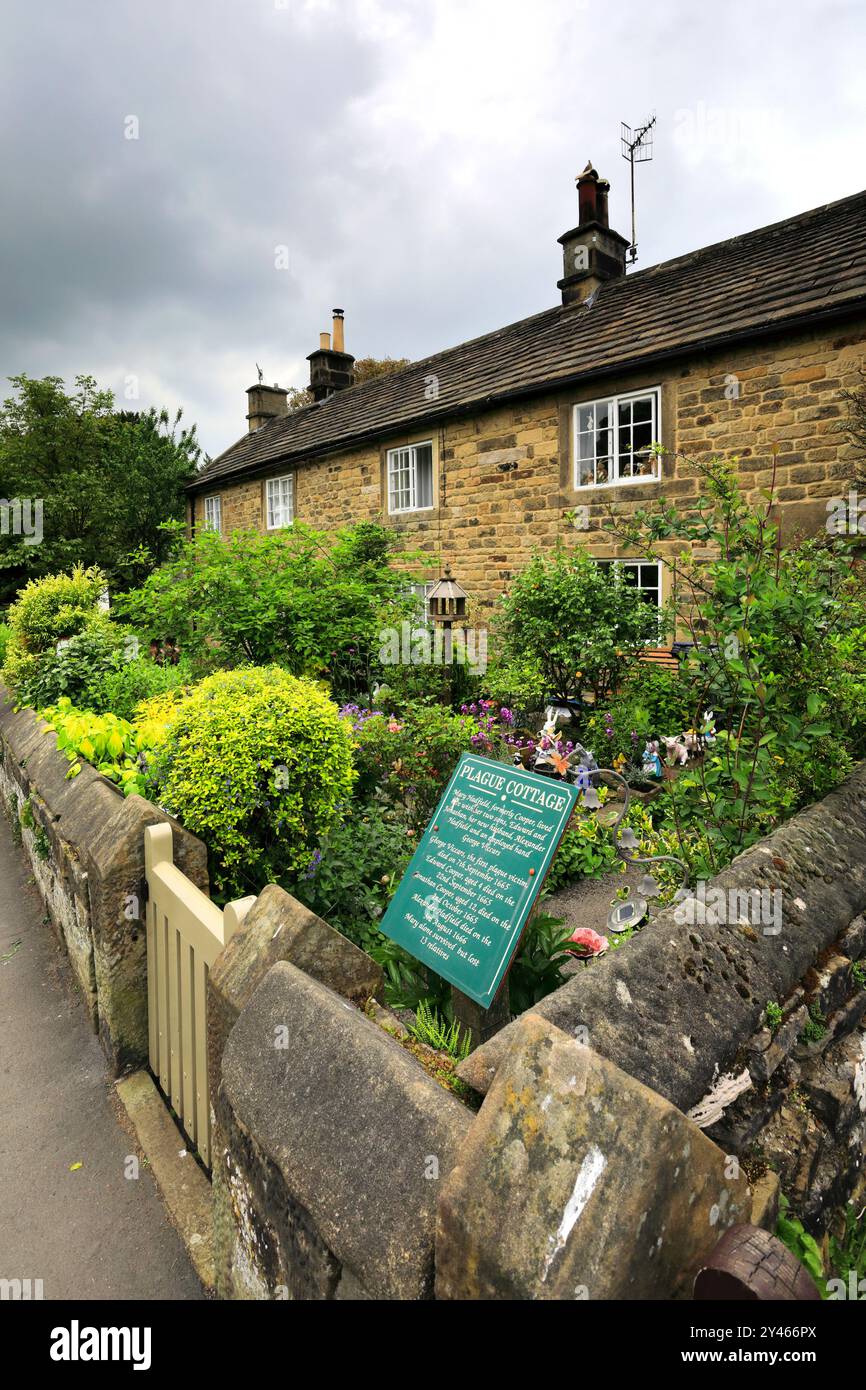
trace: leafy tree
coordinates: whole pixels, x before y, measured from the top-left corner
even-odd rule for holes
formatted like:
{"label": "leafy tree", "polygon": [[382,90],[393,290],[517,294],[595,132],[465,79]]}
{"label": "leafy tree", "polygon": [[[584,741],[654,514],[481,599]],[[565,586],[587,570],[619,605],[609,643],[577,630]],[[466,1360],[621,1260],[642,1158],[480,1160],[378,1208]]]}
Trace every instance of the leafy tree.
{"label": "leafy tree", "polygon": [[116,599],[116,611],[126,616],[141,634],[172,633],[200,670],[223,666],[278,663],[294,674],[329,678],[337,693],[346,698],[369,689],[370,662],[378,647],[381,608],[388,602],[397,602],[404,577],[391,567],[393,534],[369,522],[329,535],[296,523],[279,533],[233,532],[227,539],[210,530],[199,531],[193,539],[180,542],[177,553],[148,577],[143,586]]}
{"label": "leafy tree", "polygon": [[31,544],[12,534],[0,535],[0,604],[7,602],[28,579],[71,568],[75,564],[100,566],[114,585],[122,576],[127,583],[144,577],[140,569],[124,567],[125,556],[135,548],[146,547],[152,564],[165,556],[169,540],[159,524],[185,514],[184,483],[193,476],[200,453],[193,429],[180,428],[180,411],[172,420],[166,411],[116,412],[111,392],[100,388],[91,376],[79,376],[68,394],[60,377],[49,376],[39,380],[22,375],[11,378],[15,393],[0,409],[0,499],[42,499],[41,543]]}
{"label": "leafy tree", "polygon": [[[700,499],[689,513],[663,499],[624,522],[609,518],[609,529],[650,559],[663,559],[672,571],[678,628],[688,633],[693,647],[680,672],[698,729],[703,708],[713,708],[718,726],[717,740],[668,787],[679,832],[698,825],[706,829],[711,850],[705,871],[714,871],[769,830],[784,815],[830,790],[851,766],[851,757],[830,721],[835,710],[851,709],[850,730],[866,693],[862,655],[866,608],[866,593],[847,539],[824,537],[783,546],[778,525],[775,485],[765,490],[757,504],[744,499],[733,460],[691,461],[701,478]],[[662,543],[673,539],[689,543],[672,549]],[[713,558],[696,560],[694,547]],[[851,650],[851,630],[860,634]]]}
{"label": "leafy tree", "polygon": [[584,687],[593,691],[597,702],[618,685],[639,656],[645,642],[659,638],[659,612],[626,579],[622,571],[614,565],[605,571],[583,548],[567,549],[559,543],[550,555],[537,554],[517,576],[500,605],[498,620],[504,660],[516,662],[537,661],[547,684],[547,695],[565,699]]}

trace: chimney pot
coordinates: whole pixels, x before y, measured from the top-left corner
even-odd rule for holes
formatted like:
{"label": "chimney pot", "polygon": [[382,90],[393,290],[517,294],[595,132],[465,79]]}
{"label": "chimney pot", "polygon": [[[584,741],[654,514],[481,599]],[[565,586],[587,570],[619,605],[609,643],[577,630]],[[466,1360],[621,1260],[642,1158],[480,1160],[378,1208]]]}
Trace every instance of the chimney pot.
{"label": "chimney pot", "polygon": [[604,282],[625,276],[625,252],[628,246],[628,240],[609,227],[608,202],[609,182],[601,179],[590,160],[577,179],[579,217],[578,226],[558,238],[563,250],[563,277],[558,283],[564,304],[586,301]]}
{"label": "chimney pot", "polygon": [[326,332],[320,332],[320,350],[330,351],[331,343],[330,333]]}
{"label": "chimney pot", "polygon": [[334,350],[338,352],[345,352],[344,333],[344,311],[339,308],[334,308],[332,312],[333,314],[333,338]]}

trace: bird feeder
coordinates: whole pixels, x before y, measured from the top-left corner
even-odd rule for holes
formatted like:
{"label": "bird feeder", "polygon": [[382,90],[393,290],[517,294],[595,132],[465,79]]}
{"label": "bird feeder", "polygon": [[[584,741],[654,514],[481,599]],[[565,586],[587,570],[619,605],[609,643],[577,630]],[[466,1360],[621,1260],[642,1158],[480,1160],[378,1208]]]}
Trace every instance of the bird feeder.
{"label": "bird feeder", "polygon": [[450,566],[446,566],[444,576],[433,585],[428,595],[428,616],[431,621],[449,629],[453,623],[462,621],[466,616],[467,593],[451,576]]}

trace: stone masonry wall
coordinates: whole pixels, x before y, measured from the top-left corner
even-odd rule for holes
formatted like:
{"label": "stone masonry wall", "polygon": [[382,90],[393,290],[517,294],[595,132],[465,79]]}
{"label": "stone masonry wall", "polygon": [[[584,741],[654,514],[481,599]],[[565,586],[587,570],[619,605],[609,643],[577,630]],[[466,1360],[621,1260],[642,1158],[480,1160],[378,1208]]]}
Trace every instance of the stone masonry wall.
{"label": "stone masonry wall", "polygon": [[114,1075],[148,1064],[146,941],[144,913],[144,827],[167,821],[173,828],[175,864],[205,892],[208,888],[206,846],[158,809],[138,796],[125,797],[92,768],[85,765],[75,780],[67,780],[69,761],[56,747],[55,735],[29,710],[16,711],[8,692],[0,685],[0,801],[14,828],[18,828],[51,924],[67,954]]}
{"label": "stone masonry wall", "polygon": [[[853,460],[841,428],[846,413],[841,391],[861,385],[860,370],[866,363],[866,328],[856,323],[731,347],[626,375],[610,375],[577,390],[549,394],[495,408],[363,448],[272,470],[272,475],[294,471],[296,517],[324,530],[358,520],[381,518],[397,530],[405,546],[428,553],[430,563],[418,566],[419,579],[437,577],[447,562],[473,597],[476,617],[482,617],[535,549],[561,536],[582,540],[600,558],[618,554],[601,530],[609,502],[620,516],[654,503],[663,494],[686,505],[699,497],[699,481],[680,458],[665,458],[661,482],[577,491],[572,486],[571,405],[606,394],[662,386],[661,439],[667,449],[695,457],[739,455],[741,477],[748,493],[756,498],[772,477],[774,446],[780,499],[786,526],[812,532],[825,525],[827,497],[847,494]],[[384,476],[386,447],[432,438],[436,505],[430,512],[388,518]],[[263,526],[263,480],[217,484],[222,500],[222,531]],[[588,506],[588,529],[577,531],[565,514],[578,505]],[[203,493],[194,498],[196,524],[203,522]]]}

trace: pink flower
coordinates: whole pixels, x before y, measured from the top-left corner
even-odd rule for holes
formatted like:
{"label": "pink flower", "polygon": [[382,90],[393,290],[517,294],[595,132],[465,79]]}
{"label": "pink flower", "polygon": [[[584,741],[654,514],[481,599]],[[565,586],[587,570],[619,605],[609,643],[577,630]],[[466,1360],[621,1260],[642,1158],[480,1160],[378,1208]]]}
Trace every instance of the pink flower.
{"label": "pink flower", "polygon": [[394,733],[401,731],[401,724],[394,719],[389,720],[388,728],[389,732]]}
{"label": "pink flower", "polygon": [[599,955],[605,952],[608,947],[607,939],[589,928],[577,928],[569,939],[574,945],[570,953],[580,957],[590,957]]}

